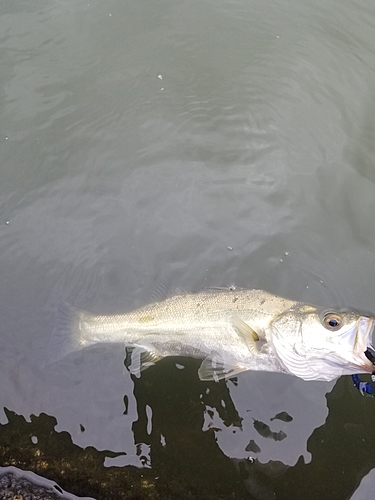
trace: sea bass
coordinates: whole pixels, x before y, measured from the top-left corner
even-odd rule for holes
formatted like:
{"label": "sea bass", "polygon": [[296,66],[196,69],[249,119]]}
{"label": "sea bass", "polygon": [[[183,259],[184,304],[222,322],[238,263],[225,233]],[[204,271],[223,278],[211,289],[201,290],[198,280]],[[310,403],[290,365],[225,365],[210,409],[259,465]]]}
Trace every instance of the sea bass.
{"label": "sea bass", "polygon": [[146,368],[165,356],[187,356],[203,359],[199,372],[200,380],[217,380],[249,370],[289,373],[306,380],[323,380],[328,381],[345,374],[372,372],[375,367],[365,354],[373,344],[374,318],[351,311],[335,311],[276,296],[261,290],[233,289],[216,289],[190,294],[181,293],[159,302],[155,302],[125,314],[113,315],[95,315],[66,306],[60,313],[59,321],[53,333],[51,345],[51,361],[60,359],[69,353],[96,343],[124,343],[132,354],[130,370],[136,373]]}

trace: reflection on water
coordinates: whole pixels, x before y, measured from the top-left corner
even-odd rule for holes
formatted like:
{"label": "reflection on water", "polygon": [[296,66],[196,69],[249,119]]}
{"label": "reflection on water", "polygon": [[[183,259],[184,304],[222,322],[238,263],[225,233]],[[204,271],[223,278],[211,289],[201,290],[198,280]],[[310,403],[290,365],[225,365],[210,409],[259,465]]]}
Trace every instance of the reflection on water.
{"label": "reflection on water", "polygon": [[[312,455],[312,461],[308,464],[299,463],[294,467],[289,469],[279,485],[281,495],[290,498],[297,498],[300,487],[297,483],[303,473],[305,483],[304,498],[311,499],[330,497],[336,499],[350,498],[361,481],[375,465],[374,455],[375,435],[371,430],[375,424],[374,400],[370,398],[365,398],[355,392],[351,398],[352,389],[350,377],[343,377],[337,384],[334,391],[327,395],[327,402],[329,413],[326,423],[315,430],[308,442],[308,448]],[[370,497],[358,495],[352,498],[363,499]],[[342,404],[346,402],[344,410]],[[319,477],[319,482],[315,479]]]}
{"label": "reflection on water", "polygon": [[[132,428],[140,463],[137,468],[122,465],[121,458],[127,453],[115,453],[109,450],[99,451],[91,446],[83,448],[74,444],[69,433],[56,431],[56,418],[43,414],[30,417],[30,421],[5,408],[7,423],[1,425],[0,438],[1,461],[4,466],[16,465],[57,481],[62,487],[79,495],[92,496],[98,499],[117,498],[160,498],[205,499],[218,498],[227,499],[253,498],[257,500],[268,500],[282,498],[299,499],[301,494],[301,478],[303,478],[304,499],[324,498],[341,499],[350,497],[366,474],[375,466],[373,452],[375,436],[367,431],[375,424],[375,416],[368,420],[365,407],[374,401],[356,394],[354,404],[349,404],[345,412],[341,408],[343,399],[347,398],[352,390],[349,377],[343,377],[327,398],[329,413],[327,419],[306,438],[312,459],[307,464],[301,455],[294,466],[289,466],[270,455],[266,463],[257,458],[261,448],[256,444],[269,440],[273,441],[275,450],[282,440],[290,438],[281,431],[270,431],[270,424],[252,419],[255,439],[249,439],[244,423],[231,397],[230,387],[237,387],[237,381],[201,382],[196,374],[200,361],[177,358],[180,368],[176,368],[176,359],[169,358],[144,372],[140,378],[133,377],[138,416]],[[232,436],[239,432],[246,456],[226,456],[220,445],[220,435],[226,428]],[[282,411],[267,421],[290,425],[294,420],[289,413]],[[301,400],[306,418],[309,410]],[[206,422],[207,416],[212,420],[209,426]],[[214,414],[219,426],[214,426]],[[290,436],[293,441],[293,427]]]}
{"label": "reflection on water", "polygon": [[[324,399],[324,383],[309,384],[309,396],[305,396],[306,385],[303,381],[287,376],[252,373],[224,382],[200,382],[197,373],[200,361],[183,358],[177,360],[179,365],[184,366],[183,370],[176,368],[176,359],[169,358],[144,372],[140,379],[135,379],[134,394],[137,400],[138,418],[133,427],[136,442],[149,445],[150,455],[144,458],[152,469],[173,478],[181,477],[181,469],[186,472],[185,487],[187,492],[197,486],[204,498],[209,498],[218,484],[222,498],[230,498],[234,494],[243,494],[238,487],[232,490],[240,477],[249,495],[260,500],[272,498],[277,488],[272,481],[279,482],[288,468],[288,461],[293,465],[305,455],[306,461],[310,461],[310,454],[306,452],[306,442],[314,428],[324,423],[326,412],[322,413],[320,420],[314,411],[319,399],[317,388]],[[167,457],[170,469],[167,473],[165,462],[160,457]],[[147,414],[148,407],[152,409],[152,425]],[[309,426],[309,416],[314,413],[315,422]],[[280,390],[281,398],[275,397],[275,386]],[[288,407],[288,412],[274,410]],[[268,385],[273,383],[274,387],[270,392]],[[245,399],[236,398],[238,393]],[[230,462],[224,460],[224,455],[229,458]],[[295,410],[295,417],[289,414]]]}

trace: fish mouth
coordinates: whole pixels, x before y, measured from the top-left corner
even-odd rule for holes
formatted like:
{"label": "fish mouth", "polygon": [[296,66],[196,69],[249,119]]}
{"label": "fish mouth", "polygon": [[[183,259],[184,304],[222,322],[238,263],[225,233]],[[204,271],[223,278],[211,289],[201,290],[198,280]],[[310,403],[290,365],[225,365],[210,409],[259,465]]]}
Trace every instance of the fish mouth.
{"label": "fish mouth", "polygon": [[362,338],[365,339],[367,346],[364,352],[365,357],[371,362],[373,371],[375,368],[375,321],[371,316],[370,318],[360,317],[360,323],[359,328],[360,332],[359,333],[363,335]]}

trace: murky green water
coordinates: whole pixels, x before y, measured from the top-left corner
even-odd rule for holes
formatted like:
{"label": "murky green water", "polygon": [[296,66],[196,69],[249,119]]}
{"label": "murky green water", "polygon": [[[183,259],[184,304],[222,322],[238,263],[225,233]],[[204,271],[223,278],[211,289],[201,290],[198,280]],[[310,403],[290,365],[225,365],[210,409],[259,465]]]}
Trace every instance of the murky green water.
{"label": "murky green water", "polygon": [[134,379],[125,369],[122,346],[91,347],[46,367],[47,346],[57,308],[64,300],[77,307],[108,314],[145,304],[161,282],[186,290],[229,285],[264,289],[277,294],[323,305],[350,306],[375,312],[375,117],[375,5],[364,0],[192,1],[3,0],[0,10],[0,466],[13,465],[49,477],[74,494],[102,499],[142,498],[201,499],[367,499],[375,484],[375,400],[360,397],[345,376],[335,384],[313,383],[273,374],[243,373],[237,380],[213,384],[198,381],[196,360],[166,359]]}

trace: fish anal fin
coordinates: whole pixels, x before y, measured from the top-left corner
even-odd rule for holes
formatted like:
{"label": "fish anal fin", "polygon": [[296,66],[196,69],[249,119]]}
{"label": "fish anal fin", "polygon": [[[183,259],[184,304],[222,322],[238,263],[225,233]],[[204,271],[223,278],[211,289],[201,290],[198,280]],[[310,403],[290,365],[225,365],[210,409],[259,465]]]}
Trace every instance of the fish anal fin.
{"label": "fish anal fin", "polygon": [[147,347],[139,346],[133,347],[135,346],[125,347],[126,357],[124,363],[127,370],[132,374],[139,377],[141,372],[152,366],[163,357],[155,350],[151,349]]}
{"label": "fish anal fin", "polygon": [[255,331],[255,330],[246,323],[240,318],[238,316],[234,316],[230,319],[234,328],[242,339],[243,339],[247,346],[249,350],[252,354],[257,355],[258,353],[258,349],[256,344],[260,339],[259,335]]}
{"label": "fish anal fin", "polygon": [[203,360],[199,369],[198,373],[200,380],[205,381],[216,381],[220,380],[224,378],[228,378],[246,370],[246,368],[237,364],[234,362],[225,362],[221,357],[217,356],[209,356]]}

